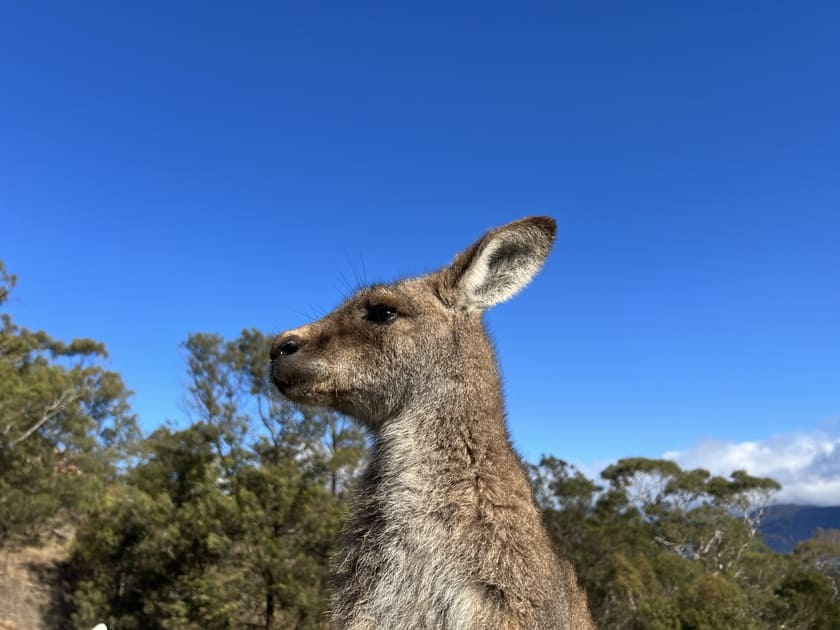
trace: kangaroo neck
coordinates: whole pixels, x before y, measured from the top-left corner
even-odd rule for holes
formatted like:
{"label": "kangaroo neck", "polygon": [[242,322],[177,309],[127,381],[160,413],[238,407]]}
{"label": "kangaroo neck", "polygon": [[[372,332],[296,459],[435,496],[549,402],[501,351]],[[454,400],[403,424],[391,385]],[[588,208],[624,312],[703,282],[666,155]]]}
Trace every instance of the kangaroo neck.
{"label": "kangaroo neck", "polygon": [[435,389],[434,393],[409,404],[396,416],[376,432],[373,459],[384,467],[383,473],[397,476],[406,475],[411,477],[440,475],[442,470],[452,473],[477,473],[486,468],[497,468],[515,460],[505,425],[505,416],[497,369],[493,363],[490,369],[468,372],[466,378],[452,379]]}

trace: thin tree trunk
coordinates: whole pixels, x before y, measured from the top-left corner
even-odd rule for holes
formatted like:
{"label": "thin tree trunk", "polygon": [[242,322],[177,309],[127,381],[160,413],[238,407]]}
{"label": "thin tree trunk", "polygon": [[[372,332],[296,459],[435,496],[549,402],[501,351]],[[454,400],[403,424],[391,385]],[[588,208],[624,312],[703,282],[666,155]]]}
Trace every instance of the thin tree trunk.
{"label": "thin tree trunk", "polygon": [[273,590],[274,582],[273,574],[269,571],[267,572],[265,577],[266,581],[266,602],[265,625],[265,630],[271,630],[274,626],[275,603]]}

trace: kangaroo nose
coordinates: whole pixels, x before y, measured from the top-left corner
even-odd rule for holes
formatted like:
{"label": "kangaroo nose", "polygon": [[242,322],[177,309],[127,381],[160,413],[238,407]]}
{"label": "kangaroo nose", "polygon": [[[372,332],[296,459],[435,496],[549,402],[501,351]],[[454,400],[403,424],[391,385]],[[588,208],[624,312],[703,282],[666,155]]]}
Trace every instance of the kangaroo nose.
{"label": "kangaroo nose", "polygon": [[289,338],[281,339],[276,340],[272,347],[270,354],[271,359],[274,360],[281,356],[285,356],[293,354],[299,350],[302,345],[302,341],[298,338],[293,337]]}

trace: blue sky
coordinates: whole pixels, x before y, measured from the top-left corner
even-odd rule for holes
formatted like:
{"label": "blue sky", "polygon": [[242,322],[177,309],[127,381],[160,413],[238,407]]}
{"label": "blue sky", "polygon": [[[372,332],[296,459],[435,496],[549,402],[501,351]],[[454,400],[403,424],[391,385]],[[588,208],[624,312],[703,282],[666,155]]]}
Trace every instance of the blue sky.
{"label": "blue sky", "polygon": [[513,438],[527,458],[545,451],[588,466],[623,456],[685,451],[710,440],[737,444],[817,431],[840,464],[840,122],[840,6],[835,3],[334,3],[3,3],[0,13],[0,258],[21,278],[10,309],[17,321],[64,338],[87,336],[102,340],[135,396],[134,405],[146,430],[184,415],[180,405],[185,365],[177,346],[190,332],[211,331],[233,336],[246,326],[274,332],[298,325],[340,303],[357,276],[382,280],[434,270],[490,227],[530,214],[552,214],[560,224],[557,245],[543,273],[524,293],[487,315],[504,370]]}

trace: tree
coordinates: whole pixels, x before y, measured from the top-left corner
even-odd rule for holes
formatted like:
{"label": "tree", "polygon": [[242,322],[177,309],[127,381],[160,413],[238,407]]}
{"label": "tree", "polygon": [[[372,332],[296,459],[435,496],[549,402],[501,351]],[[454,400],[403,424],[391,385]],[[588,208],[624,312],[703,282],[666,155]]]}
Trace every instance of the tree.
{"label": "tree", "polygon": [[779,618],[783,618],[786,622],[784,627],[799,630],[832,630],[840,627],[840,602],[837,597],[836,586],[828,576],[815,570],[802,569],[791,573],[783,580],[776,593],[778,597],[777,604]]}
{"label": "tree", "polygon": [[828,576],[834,583],[833,591],[836,599],[840,600],[840,530],[818,528],[812,538],[798,543],[794,549],[794,556],[804,564]]}
{"label": "tree", "polygon": [[[128,403],[129,393],[118,374],[105,369],[101,363],[108,356],[104,345],[89,339],[74,339],[69,344],[56,340],[43,331],[33,331],[15,324],[8,312],[0,312],[0,546],[17,537],[32,538],[57,516],[74,519],[80,505],[100,492],[102,482],[113,478],[130,453],[139,431]],[[16,283],[16,277],[7,273],[0,261],[0,307],[4,307]]]}
{"label": "tree", "polygon": [[249,419],[240,408],[243,383],[239,372],[231,364],[230,344],[226,344],[219,334],[196,333],[189,336],[182,346],[186,353],[187,373],[190,380],[187,390],[187,407],[196,415],[198,420],[204,422],[210,439],[215,448],[225,475],[232,476],[243,464],[245,442],[249,428]]}
{"label": "tree", "polygon": [[673,461],[641,458],[621,459],[605,469],[600,476],[610,482],[612,490],[625,493],[629,505],[636,509],[650,524],[656,542],[680,556],[704,563],[708,571],[727,573],[739,571],[743,555],[751,546],[763,544],[757,535],[765,507],[781,486],[775,480],[750,476],[743,470],[734,470],[729,479],[712,475],[704,469],[684,471]]}
{"label": "tree", "polygon": [[775,481],[736,471],[728,478],[712,476],[706,469],[682,470],[674,461],[627,457],[606,468],[600,476],[608,484],[601,488],[564,461],[546,456],[532,471],[537,498],[550,533],[564,552],[577,566],[579,579],[585,584],[593,613],[600,628],[759,628],[778,623],[780,611],[772,604],[784,577],[791,571],[787,559],[771,552],[757,535],[761,509],[779,487]]}
{"label": "tree", "polygon": [[[529,467],[537,505],[543,509],[546,526],[563,554],[571,557],[584,546],[585,524],[591,518],[595,497],[603,488],[591,481],[572,465],[561,459],[550,456],[543,456],[538,465]],[[586,559],[580,558],[577,564],[581,567]]]}
{"label": "tree", "polygon": [[328,491],[323,476],[317,470],[300,466],[293,457],[279,455],[267,440],[256,448],[259,458],[257,464],[244,470],[236,481],[236,500],[238,512],[241,516],[243,550],[242,565],[251,605],[265,628],[314,628],[323,626],[328,605],[328,566],[347,505]]}
{"label": "tree", "polygon": [[236,502],[218,486],[220,463],[204,425],[198,424],[183,431],[159,429],[144,442],[141,462],[128,476],[126,484],[112,487],[90,511],[87,519],[78,530],[71,559],[71,573],[76,580],[74,602],[77,608],[73,624],[86,628],[104,619],[109,627],[130,628],[213,628],[236,627],[241,614],[242,573],[236,570],[236,536],[240,528]]}

